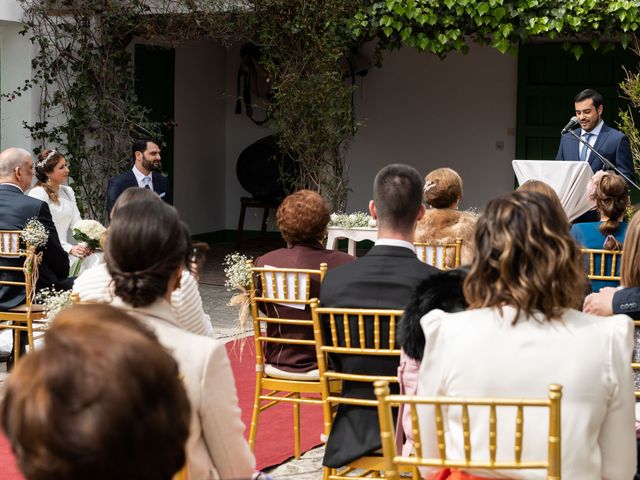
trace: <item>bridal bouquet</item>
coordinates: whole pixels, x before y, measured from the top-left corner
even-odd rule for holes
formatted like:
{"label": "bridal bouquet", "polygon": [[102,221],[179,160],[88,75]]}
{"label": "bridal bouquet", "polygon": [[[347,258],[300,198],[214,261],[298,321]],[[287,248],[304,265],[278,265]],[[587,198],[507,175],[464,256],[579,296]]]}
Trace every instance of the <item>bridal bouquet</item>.
{"label": "bridal bouquet", "polygon": [[20,236],[23,241],[28,246],[43,247],[47,244],[49,233],[42,223],[37,218],[33,217],[27,220]]}
{"label": "bridal bouquet", "polygon": [[[107,228],[95,220],[81,220],[73,226],[73,238],[80,244],[84,244],[92,250],[95,250],[100,247],[100,241]],[[78,258],[73,264],[70,269],[69,276],[76,276],[79,272],[84,258]]]}
{"label": "bridal bouquet", "polygon": [[356,212],[349,214],[331,213],[329,227],[352,228],[376,228],[376,221],[369,214],[362,212]]}
{"label": "bridal bouquet", "polygon": [[236,252],[225,256],[223,263],[225,276],[226,277],[225,284],[227,291],[239,291],[232,296],[227,305],[230,306],[240,306],[239,315],[239,336],[244,335],[245,325],[250,315],[250,297],[249,293],[251,273],[248,262],[251,258]]}

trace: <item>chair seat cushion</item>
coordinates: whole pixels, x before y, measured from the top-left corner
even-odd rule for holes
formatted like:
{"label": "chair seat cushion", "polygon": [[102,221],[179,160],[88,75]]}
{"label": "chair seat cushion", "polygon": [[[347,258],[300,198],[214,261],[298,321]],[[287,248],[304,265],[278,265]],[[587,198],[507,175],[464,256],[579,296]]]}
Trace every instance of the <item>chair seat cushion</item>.
{"label": "chair seat cushion", "polygon": [[[28,308],[26,304],[22,304],[8,310],[8,311],[13,312],[19,312],[17,313],[27,312]],[[31,311],[34,312],[44,312],[46,308],[45,305],[36,304],[32,304],[31,307]]]}
{"label": "chair seat cushion", "polygon": [[311,370],[307,372],[290,372],[282,370],[270,364],[265,364],[265,374],[270,377],[288,380],[319,381],[319,370],[317,369]]}

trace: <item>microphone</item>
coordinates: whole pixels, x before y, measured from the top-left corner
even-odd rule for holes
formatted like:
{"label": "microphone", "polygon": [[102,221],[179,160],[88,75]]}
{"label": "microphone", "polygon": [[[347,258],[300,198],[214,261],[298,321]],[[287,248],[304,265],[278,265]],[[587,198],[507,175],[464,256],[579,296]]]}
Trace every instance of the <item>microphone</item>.
{"label": "microphone", "polygon": [[561,135],[562,135],[566,133],[570,130],[572,130],[579,125],[579,122],[576,116],[573,116],[570,120],[561,131]]}

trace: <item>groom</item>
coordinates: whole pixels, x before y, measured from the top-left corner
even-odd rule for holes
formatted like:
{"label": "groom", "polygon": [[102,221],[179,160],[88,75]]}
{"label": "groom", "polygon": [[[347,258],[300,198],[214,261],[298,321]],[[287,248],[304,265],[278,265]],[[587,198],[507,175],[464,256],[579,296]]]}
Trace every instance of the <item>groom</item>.
{"label": "groom", "polygon": [[161,165],[160,149],[156,142],[149,138],[137,139],[133,144],[132,149],[132,154],[134,165],[132,169],[124,173],[111,178],[108,184],[107,190],[106,215],[110,219],[110,213],[117,199],[124,190],[131,187],[149,188],[153,191],[166,202],[172,205],[173,201],[172,192],[168,179],[160,173]]}
{"label": "groom", "polygon": [[[38,288],[49,287],[68,290],[72,287],[74,278],[68,278],[69,268],[69,261],[66,253],[62,248],[47,204],[37,199],[23,194],[31,185],[33,173],[33,163],[31,155],[28,151],[20,148],[10,148],[0,152],[0,230],[21,230],[30,218],[36,218],[45,227],[49,234],[46,246],[42,249],[43,255],[39,270]],[[9,285],[0,285],[0,309],[5,310],[15,307],[25,302],[25,288]],[[0,257],[0,265],[7,266],[21,266],[23,260],[14,258]],[[14,277],[12,272],[0,271],[0,280],[10,281],[14,280],[23,281],[25,278]]]}

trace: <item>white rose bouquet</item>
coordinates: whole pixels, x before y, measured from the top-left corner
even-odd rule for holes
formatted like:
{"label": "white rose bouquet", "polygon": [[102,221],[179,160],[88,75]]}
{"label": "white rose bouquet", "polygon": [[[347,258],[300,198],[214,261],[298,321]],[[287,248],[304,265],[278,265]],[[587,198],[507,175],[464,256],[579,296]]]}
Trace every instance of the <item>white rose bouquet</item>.
{"label": "white rose bouquet", "polygon": [[[97,250],[100,246],[100,240],[106,229],[100,222],[93,220],[81,220],[73,226],[73,237],[79,244],[83,244],[92,250]],[[77,276],[80,270],[84,258],[78,258],[73,264],[70,269],[69,276]]]}

